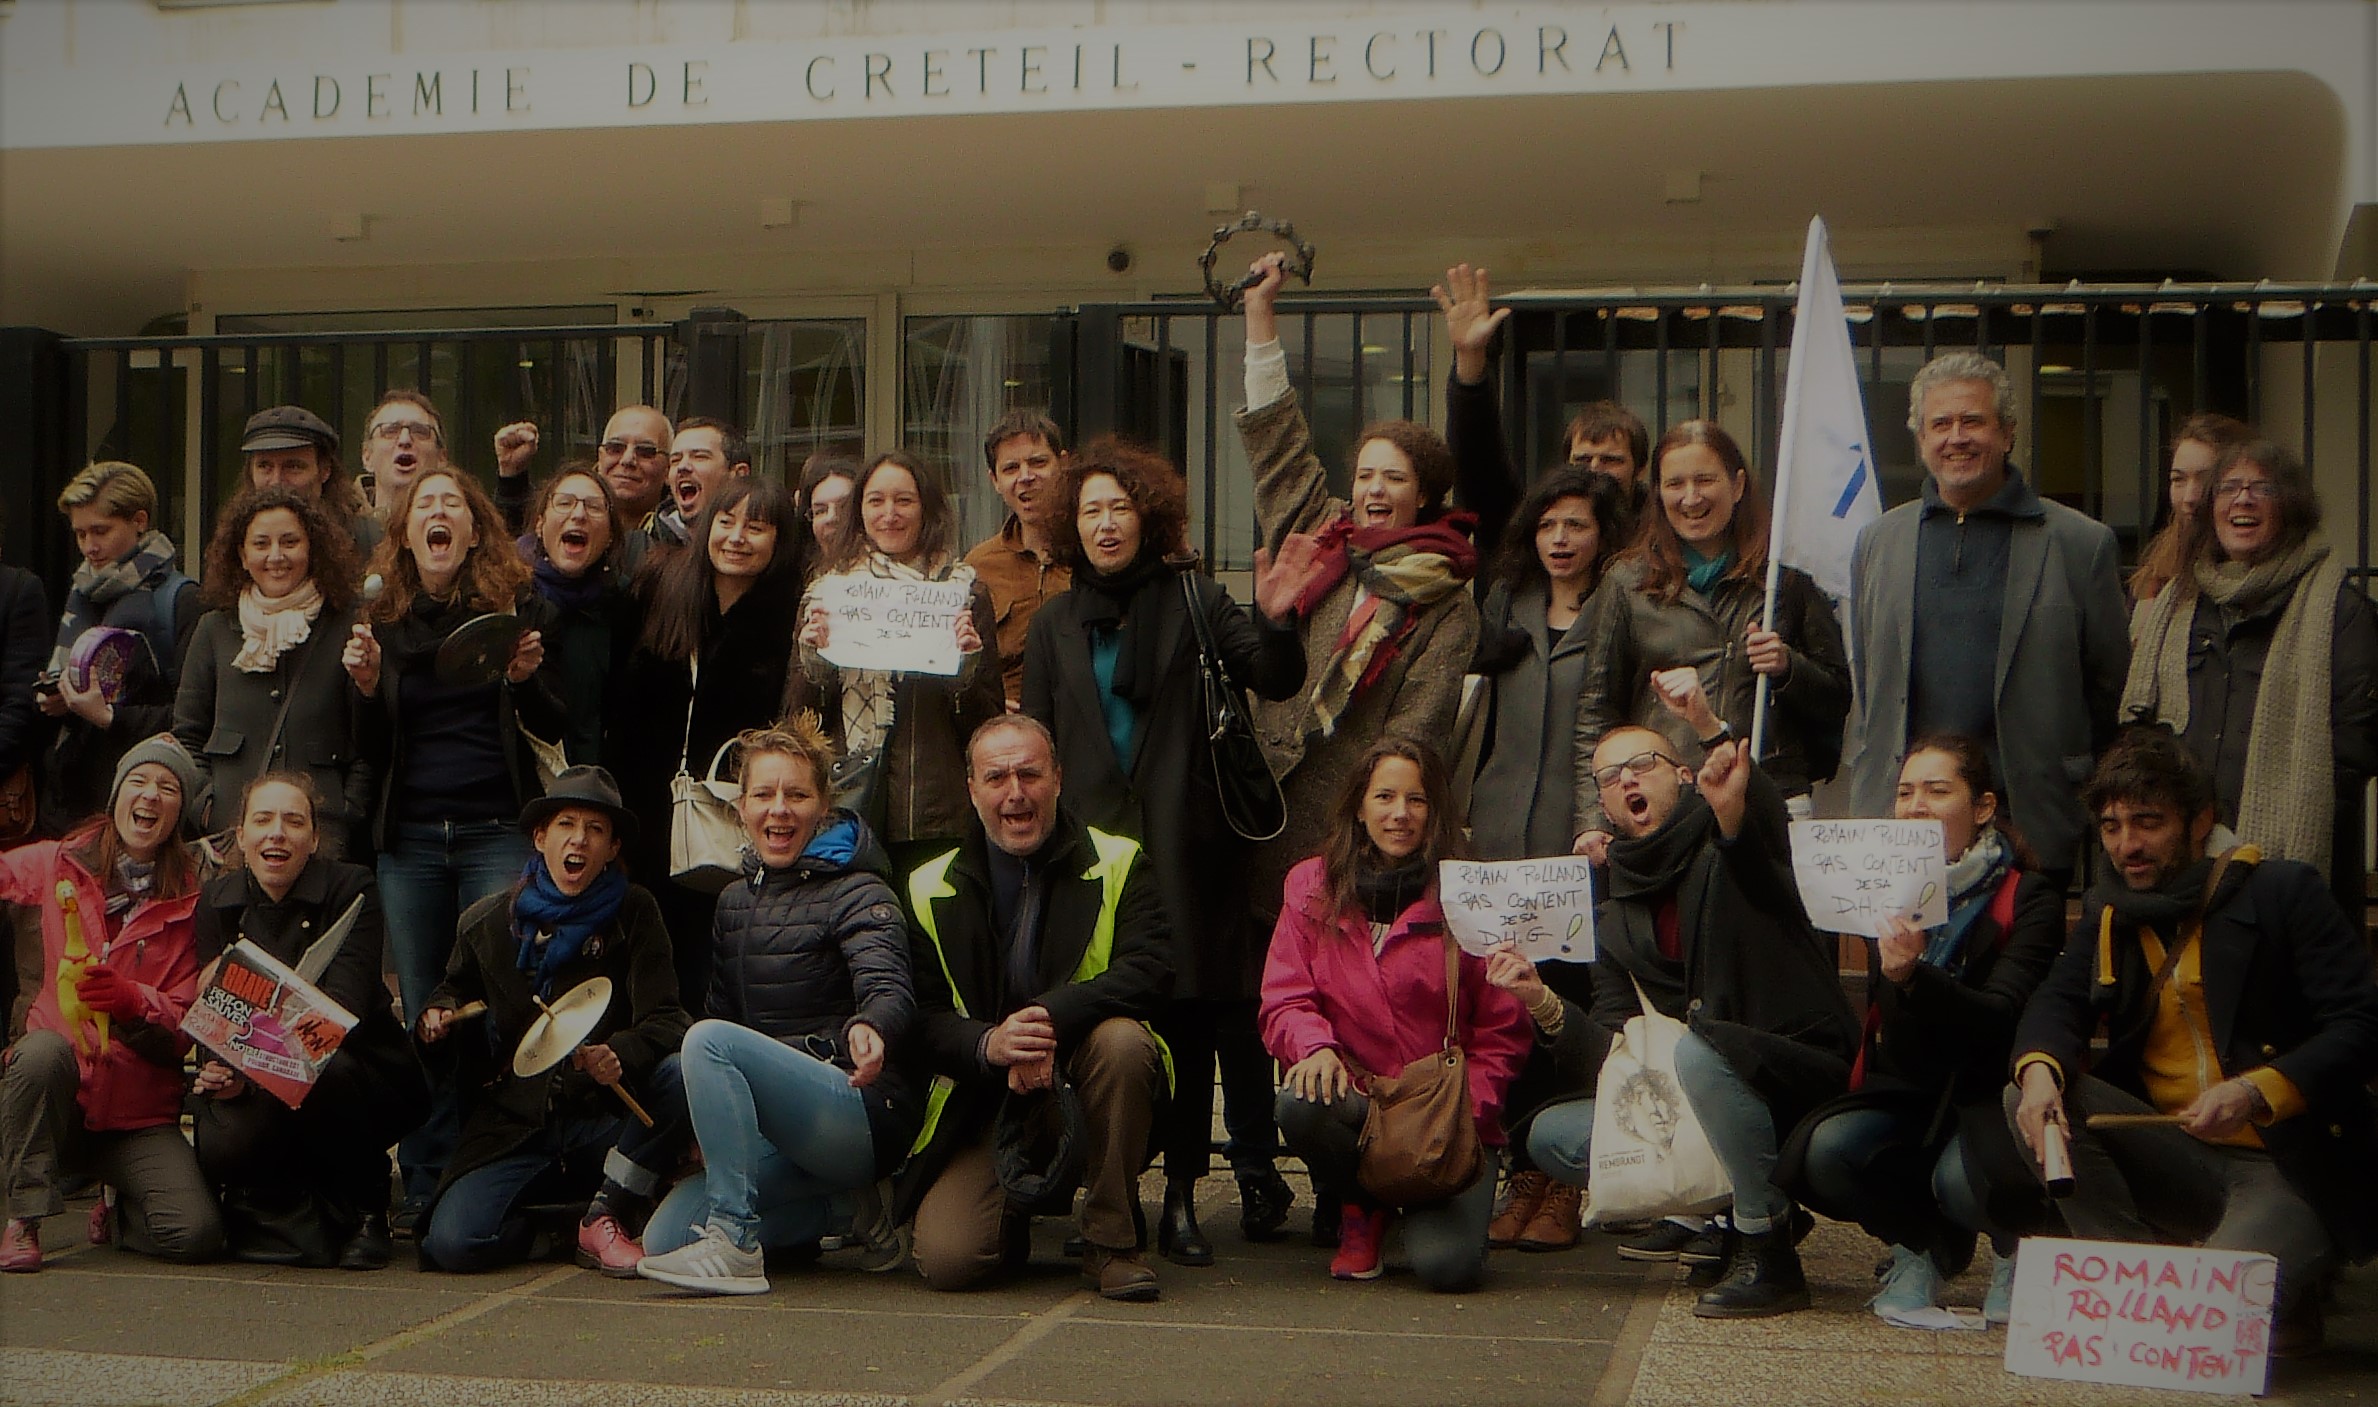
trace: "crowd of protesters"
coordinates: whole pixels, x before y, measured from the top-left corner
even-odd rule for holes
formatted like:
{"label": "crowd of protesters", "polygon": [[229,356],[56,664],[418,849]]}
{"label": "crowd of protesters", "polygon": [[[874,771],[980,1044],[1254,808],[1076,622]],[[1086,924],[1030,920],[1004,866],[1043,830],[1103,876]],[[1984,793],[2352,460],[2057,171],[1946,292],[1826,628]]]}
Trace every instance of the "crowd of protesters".
{"label": "crowd of protesters", "polygon": [[[944,477],[905,450],[813,459],[792,486],[759,474],[735,425],[629,405],[608,420],[596,454],[532,479],[540,427],[505,425],[485,481],[418,391],[389,391],[361,426],[363,479],[348,476],[336,428],[294,405],[247,422],[244,483],[199,551],[176,548],[139,467],[93,463],[57,499],[82,558],[59,614],[30,573],[0,565],[0,878],[17,940],[0,1127],[8,1202],[0,1271],[40,1270],[42,1221],[95,1183],[89,1236],[151,1255],[377,1269],[410,1237],[424,1266],[460,1273],[565,1251],[602,1273],[708,1293],[764,1293],[769,1269],[835,1249],[956,1291],[1016,1266],[1036,1216],[1075,1217],[1085,1283],[1118,1301],[1160,1294],[1147,1249],[1191,1268],[1216,1259],[1198,1210],[1217,1099],[1245,1238],[1288,1235],[1291,1155],[1310,1176],[1311,1236],[1340,1280],[1378,1277],[1392,1228],[1429,1289],[1476,1287],[1495,1249],[1573,1246],[1592,1179],[1598,1076],[1618,1033],[1646,1011],[1683,1021],[1674,1074],[1732,1197],[1620,1228],[1620,1256],[1689,1266],[1705,1317],[1770,1316],[1810,1303],[1796,1246],[1817,1213],[1857,1222],[1888,1248],[1873,1306],[1914,1324],[1989,1241],[1988,1319],[2005,1322],[2017,1240],[2038,1231],[2264,1250],[2280,1258],[2278,1347],[2316,1345],[2326,1278],[2378,1250],[2360,1171],[2378,1160],[2378,997],[2365,930],[2364,794],[2378,767],[2378,611],[2319,529],[2307,468],[2278,440],[2214,414],[2185,420],[2172,447],[2168,520],[2124,586],[2111,530],[2042,494],[2014,463],[2013,394],[1996,362],[1957,351],[1916,375],[1908,409],[1925,483],[1860,534],[1848,600],[1767,562],[1770,504],[1733,436],[1700,419],[1658,437],[1616,404],[1589,407],[1541,474],[1511,460],[1491,386],[1498,311],[1483,271],[1456,267],[1437,291],[1455,361],[1446,427],[1375,423],[1342,466],[1323,462],[1278,341],[1276,255],[1250,271],[1240,432],[1253,468],[1260,548],[1245,602],[1199,568],[1179,469],[1114,438],[1071,449],[1045,414],[1011,412],[982,443],[1004,525],[968,551]],[[1850,981],[1794,886],[1791,826],[1838,777],[1850,813],[1939,823],[1949,883],[1944,923],[1891,919]],[[1597,868],[1599,958],[1583,966],[1455,951],[1437,895],[1439,861],[1579,854]],[[357,1020],[299,1103],[182,1033],[183,1018],[238,944],[296,968]],[[1387,1196],[1364,1171],[1380,1083],[1457,1045],[1481,1169],[1465,1183]],[[906,582],[952,586],[951,673],[851,665],[832,603]],[[2047,1197],[2041,1158],[2067,1142],[2075,1194]],[[1285,816],[1263,836],[1239,812],[1276,783]],[[1159,1157],[1167,1190],[1151,1236],[1137,1178]]]}

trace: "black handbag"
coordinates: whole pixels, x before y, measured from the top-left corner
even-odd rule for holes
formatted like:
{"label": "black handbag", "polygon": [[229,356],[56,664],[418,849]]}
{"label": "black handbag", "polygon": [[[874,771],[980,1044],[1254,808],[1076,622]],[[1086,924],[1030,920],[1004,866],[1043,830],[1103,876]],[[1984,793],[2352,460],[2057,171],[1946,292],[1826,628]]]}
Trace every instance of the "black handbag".
{"label": "black handbag", "polygon": [[1198,651],[1202,690],[1203,719],[1216,788],[1226,820],[1234,832],[1246,840],[1260,842],[1276,838],[1285,828],[1287,816],[1284,794],[1263,753],[1242,695],[1224,664],[1196,592],[1193,571],[1180,574],[1183,594]]}

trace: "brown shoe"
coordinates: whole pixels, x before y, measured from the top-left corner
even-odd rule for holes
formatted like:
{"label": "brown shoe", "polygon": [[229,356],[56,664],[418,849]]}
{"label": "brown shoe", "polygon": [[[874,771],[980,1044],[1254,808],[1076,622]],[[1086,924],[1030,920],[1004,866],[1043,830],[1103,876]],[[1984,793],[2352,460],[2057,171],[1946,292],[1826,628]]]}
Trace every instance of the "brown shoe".
{"label": "brown shoe", "polygon": [[1506,1207],[1490,1223],[1486,1242],[1491,1249],[1509,1248],[1515,1244],[1534,1218],[1552,1184],[1548,1175],[1534,1169],[1515,1172],[1508,1181]]}
{"label": "brown shoe", "polygon": [[1567,1250],[1576,1245],[1580,1230],[1580,1190],[1572,1185],[1556,1182],[1551,1185],[1528,1223],[1513,1242],[1522,1252],[1547,1252]]}
{"label": "brown shoe", "polygon": [[1087,1248],[1083,1256],[1082,1273],[1085,1284],[1096,1289],[1102,1297],[1111,1300],[1135,1302],[1152,1302],[1159,1298],[1160,1288],[1156,1274],[1143,1260],[1136,1249],[1113,1250],[1093,1245]]}

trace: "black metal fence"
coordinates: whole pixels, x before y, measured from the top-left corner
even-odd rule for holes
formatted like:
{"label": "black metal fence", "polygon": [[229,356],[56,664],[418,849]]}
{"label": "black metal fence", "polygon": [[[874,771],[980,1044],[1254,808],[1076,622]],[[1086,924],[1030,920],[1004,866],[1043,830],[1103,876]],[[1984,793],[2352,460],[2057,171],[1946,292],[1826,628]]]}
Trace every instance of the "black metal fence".
{"label": "black metal fence", "polygon": [[[2369,572],[2373,285],[2165,285],[2148,286],[1854,286],[1844,289],[1886,501],[1911,497],[1922,475],[1904,419],[1906,383],[1933,354],[1967,346],[2004,360],[2019,389],[2018,459],[2045,493],[2110,523],[2130,551],[2159,523],[2170,432],[2187,414],[2212,409],[2247,419],[2300,446],[2322,485],[2334,540]],[[677,326],[660,323],[63,340],[57,464],[40,466],[36,489],[94,457],[123,457],[152,470],[167,498],[165,520],[183,531],[203,523],[238,477],[240,425],[259,406],[305,403],[353,435],[380,392],[395,385],[425,389],[445,412],[449,442],[475,468],[495,427],[518,418],[544,425],[543,466],[590,452],[612,407],[641,400],[686,410],[690,363]],[[1563,459],[1563,426],[1585,402],[1612,398],[1638,411],[1656,435],[1682,418],[1713,417],[1736,433],[1763,478],[1774,462],[1795,300],[1789,286],[1649,292],[1546,292],[1514,295],[1495,365],[1508,440],[1527,467]],[[1240,402],[1243,338],[1239,320],[1200,300],[1081,306],[1058,317],[1046,391],[1060,421],[1078,432],[1121,428],[1165,447],[1188,472],[1204,550],[1222,568],[1246,567],[1253,544],[1251,478],[1227,411]],[[1451,358],[1433,302],[1414,295],[1286,300],[1282,334],[1326,464],[1344,474],[1361,426],[1382,416],[1434,421]],[[837,431],[843,441],[866,421],[865,395],[847,351],[818,359]],[[32,542],[36,565],[62,549],[13,513],[12,540]]]}
{"label": "black metal fence", "polygon": [[[2016,384],[2020,424],[2016,457],[2044,493],[2109,523],[2130,552],[2162,521],[2170,432],[2191,413],[2216,410],[2257,424],[2299,447],[2321,483],[2335,540],[2369,571],[2373,303],[2378,286],[2164,285],[2148,286],[1852,286],[1844,291],[1887,503],[1914,496],[1923,473],[1906,422],[1907,382],[1936,353],[1975,348],[2005,363]],[[1540,468],[1565,458],[1564,426],[1585,402],[1611,398],[1637,411],[1657,436],[1682,418],[1716,418],[1736,434],[1763,480],[1775,459],[1797,290],[1780,287],[1662,292],[1527,293],[1514,296],[1495,366],[1508,441],[1525,466]],[[1158,441],[1187,467],[1200,504],[1205,550],[1223,566],[1246,566],[1250,545],[1247,462],[1224,415],[1240,399],[1240,320],[1205,303],[1158,302],[1079,308],[1070,404],[1083,427],[1128,429]],[[1434,418],[1436,379],[1451,369],[1433,302],[1419,297],[1284,300],[1281,334],[1326,464],[1345,473],[1359,428],[1378,417]],[[1146,375],[1147,358],[1184,364],[1185,375]]]}

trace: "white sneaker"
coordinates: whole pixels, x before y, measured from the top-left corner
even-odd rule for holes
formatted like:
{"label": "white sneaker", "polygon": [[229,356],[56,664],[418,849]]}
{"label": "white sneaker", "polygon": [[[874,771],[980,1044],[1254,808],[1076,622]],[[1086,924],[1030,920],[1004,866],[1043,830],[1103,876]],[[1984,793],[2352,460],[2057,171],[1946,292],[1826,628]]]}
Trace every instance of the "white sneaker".
{"label": "white sneaker", "polygon": [[1937,1269],[1929,1257],[1902,1246],[1893,1245],[1891,1265],[1878,1292],[1867,1302],[1886,1323],[1897,1323],[1938,1306],[1940,1279]]}
{"label": "white sneaker", "polygon": [[644,1257],[637,1265],[637,1275],[689,1291],[706,1294],[764,1294],[771,1288],[764,1274],[764,1257],[759,1250],[743,1250],[715,1223],[705,1223],[695,1240],[671,1252]]}
{"label": "white sneaker", "polygon": [[1985,1323],[1994,1326],[2007,1325],[2011,1319],[2011,1306],[2017,1257],[2012,1255],[1996,1256],[1991,1283],[1984,1305]]}

